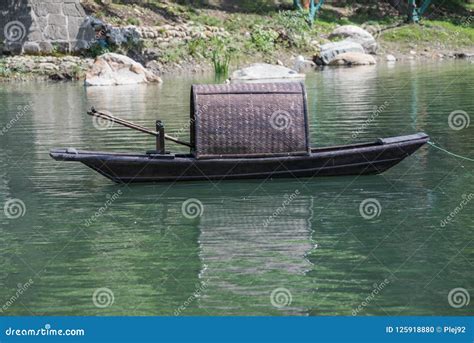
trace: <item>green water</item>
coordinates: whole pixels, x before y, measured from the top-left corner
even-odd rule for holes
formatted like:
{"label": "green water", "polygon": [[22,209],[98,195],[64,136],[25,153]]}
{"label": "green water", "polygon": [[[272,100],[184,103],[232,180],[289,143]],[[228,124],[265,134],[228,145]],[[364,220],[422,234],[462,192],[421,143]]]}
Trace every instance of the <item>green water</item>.
{"label": "green water", "polygon": [[[457,309],[449,304],[448,292],[459,287],[474,296],[473,200],[461,204],[474,190],[473,163],[448,156],[428,145],[383,175],[286,180],[171,183],[123,186],[114,184],[80,164],[54,162],[47,154],[53,146],[112,151],[144,151],[153,147],[153,138],[116,126],[104,131],[97,130],[85,112],[91,104],[152,128],[156,117],[165,120],[167,131],[187,140],[190,83],[212,81],[210,77],[165,79],[164,85],[85,89],[80,84],[42,83],[0,84],[0,122],[5,129],[0,136],[0,207],[12,199],[21,199],[19,214],[12,207],[0,213],[0,315],[353,315],[472,315],[474,301]],[[474,157],[474,125],[455,131],[447,124],[450,112],[464,110],[470,120],[474,115],[474,63],[442,63],[332,69],[313,73],[307,78],[312,142],[316,145],[329,145],[425,131],[437,144],[457,154]],[[365,220],[358,208],[365,199],[375,199],[380,205],[377,215]],[[197,199],[202,205],[201,217],[183,216],[182,206],[189,199]],[[440,223],[462,204],[446,225]]]}

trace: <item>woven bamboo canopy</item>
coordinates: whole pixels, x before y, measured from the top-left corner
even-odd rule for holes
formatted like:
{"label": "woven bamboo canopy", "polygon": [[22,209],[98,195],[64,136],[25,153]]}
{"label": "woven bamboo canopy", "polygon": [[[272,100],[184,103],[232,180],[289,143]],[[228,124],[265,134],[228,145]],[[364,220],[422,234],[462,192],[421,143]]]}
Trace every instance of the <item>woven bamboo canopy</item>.
{"label": "woven bamboo canopy", "polygon": [[292,82],[290,83],[269,83],[206,85],[193,85],[191,92],[191,143],[194,155],[199,159],[208,158],[259,157],[305,155],[309,153],[307,106],[305,89],[302,83]]}

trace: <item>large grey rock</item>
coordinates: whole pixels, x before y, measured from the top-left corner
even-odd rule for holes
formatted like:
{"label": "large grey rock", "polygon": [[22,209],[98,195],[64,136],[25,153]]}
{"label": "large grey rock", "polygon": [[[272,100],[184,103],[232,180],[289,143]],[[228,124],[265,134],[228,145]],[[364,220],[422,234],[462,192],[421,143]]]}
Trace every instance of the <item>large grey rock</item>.
{"label": "large grey rock", "polygon": [[394,55],[390,54],[387,54],[386,57],[386,61],[389,62],[393,62],[397,61],[397,59]]}
{"label": "large grey rock", "polygon": [[108,41],[114,44],[119,45],[131,42],[138,42],[140,39],[140,34],[135,26],[129,26],[125,27],[112,27],[108,28],[107,33]]}
{"label": "large grey rock", "polygon": [[263,63],[256,63],[258,64],[253,64],[248,67],[233,72],[230,79],[232,83],[253,82],[278,82],[280,81],[285,82],[294,80],[297,81],[301,80],[305,78],[305,74],[300,74],[294,70],[278,65],[274,65]]}
{"label": "large grey rock", "polygon": [[345,25],[337,28],[329,35],[329,39],[342,38],[361,44],[367,53],[375,53],[378,47],[377,43],[372,35],[367,31],[360,27],[353,25]]}
{"label": "large grey rock", "polygon": [[344,40],[345,41],[334,42],[328,43],[321,45],[320,52],[320,58],[324,64],[329,64],[340,54],[350,52],[361,53],[365,53],[364,49],[361,44],[352,41]]}
{"label": "large grey rock", "polygon": [[108,53],[98,57],[95,61],[91,68],[87,71],[85,83],[88,86],[101,86],[124,85],[145,83],[154,82],[162,82],[159,77],[145,68],[139,63],[126,56],[114,53]]}
{"label": "large grey rock", "polygon": [[376,64],[376,62],[375,58],[371,55],[363,53],[355,52],[346,52],[348,53],[343,53],[338,55],[336,58],[331,61],[330,65],[369,65]]}
{"label": "large grey rock", "polygon": [[41,49],[38,43],[32,42],[26,42],[23,46],[23,51],[27,54],[36,54],[40,53]]}
{"label": "large grey rock", "polygon": [[44,53],[51,53],[53,50],[53,46],[50,42],[42,41],[38,43],[40,47],[40,51]]}

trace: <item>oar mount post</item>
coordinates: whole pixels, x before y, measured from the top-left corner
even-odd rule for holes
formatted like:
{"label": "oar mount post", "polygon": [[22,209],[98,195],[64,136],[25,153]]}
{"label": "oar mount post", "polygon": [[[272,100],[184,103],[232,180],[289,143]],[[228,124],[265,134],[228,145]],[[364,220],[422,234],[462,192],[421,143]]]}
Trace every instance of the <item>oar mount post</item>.
{"label": "oar mount post", "polygon": [[156,130],[157,134],[156,139],[156,150],[158,154],[165,154],[165,137],[164,126],[161,120],[157,120],[156,123]]}

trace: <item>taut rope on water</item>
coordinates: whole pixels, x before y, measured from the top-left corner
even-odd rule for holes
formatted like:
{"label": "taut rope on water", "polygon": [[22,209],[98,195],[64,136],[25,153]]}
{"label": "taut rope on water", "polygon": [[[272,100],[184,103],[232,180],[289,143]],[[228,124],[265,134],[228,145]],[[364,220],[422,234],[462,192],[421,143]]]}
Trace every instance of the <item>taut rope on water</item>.
{"label": "taut rope on water", "polygon": [[442,151],[452,156],[466,160],[473,162],[474,162],[474,159],[473,159],[463,156],[453,153],[436,145],[436,144],[431,141],[426,142],[433,147]]}

